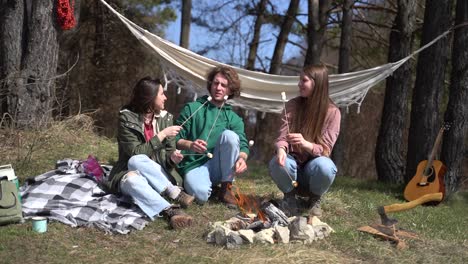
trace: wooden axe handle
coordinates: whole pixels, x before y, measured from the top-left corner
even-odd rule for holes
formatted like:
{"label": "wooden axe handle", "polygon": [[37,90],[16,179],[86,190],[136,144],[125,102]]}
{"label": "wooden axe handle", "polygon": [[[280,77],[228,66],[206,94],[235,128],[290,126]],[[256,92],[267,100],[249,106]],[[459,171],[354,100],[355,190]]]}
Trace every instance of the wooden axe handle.
{"label": "wooden axe handle", "polygon": [[428,202],[433,202],[437,201],[438,202],[442,201],[443,197],[443,193],[442,192],[438,192],[438,193],[427,194],[420,197],[410,202],[398,204],[395,204],[384,206],[384,209],[385,213],[395,212],[407,210]]}

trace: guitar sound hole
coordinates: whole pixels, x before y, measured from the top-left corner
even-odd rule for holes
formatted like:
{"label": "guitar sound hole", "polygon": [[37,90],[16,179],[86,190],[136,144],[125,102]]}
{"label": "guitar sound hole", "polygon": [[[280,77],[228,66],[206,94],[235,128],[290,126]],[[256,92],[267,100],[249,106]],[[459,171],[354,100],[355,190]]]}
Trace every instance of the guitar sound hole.
{"label": "guitar sound hole", "polygon": [[424,171],[424,176],[428,177],[427,180],[429,182],[433,182],[435,180],[435,176],[436,176],[434,173],[434,168],[433,166],[428,169],[429,170]]}

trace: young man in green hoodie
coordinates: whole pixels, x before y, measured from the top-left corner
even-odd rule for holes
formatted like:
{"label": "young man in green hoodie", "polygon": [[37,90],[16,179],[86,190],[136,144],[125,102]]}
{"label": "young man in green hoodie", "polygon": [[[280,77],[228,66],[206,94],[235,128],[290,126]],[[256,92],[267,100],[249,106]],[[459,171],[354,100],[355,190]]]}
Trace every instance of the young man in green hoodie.
{"label": "young man in green hoodie", "polygon": [[235,205],[236,201],[231,191],[232,183],[236,175],[244,172],[247,168],[246,161],[249,153],[248,144],[245,133],[243,120],[232,110],[232,106],[226,104],[226,100],[240,96],[240,81],[235,70],[229,67],[220,66],[214,68],[208,72],[207,81],[207,86],[210,96],[204,96],[193,102],[185,105],[176,123],[182,127],[176,138],[177,148],[183,150],[184,158],[178,167],[184,178],[184,186],[187,193],[194,196],[200,204],[206,202],[211,195],[213,187],[222,184],[218,199],[228,205]]}

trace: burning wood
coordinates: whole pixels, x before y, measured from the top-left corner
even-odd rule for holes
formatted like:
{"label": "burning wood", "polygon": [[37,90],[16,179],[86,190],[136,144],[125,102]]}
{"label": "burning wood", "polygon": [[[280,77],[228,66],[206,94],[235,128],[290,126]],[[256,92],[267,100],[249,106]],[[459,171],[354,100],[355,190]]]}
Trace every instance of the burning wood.
{"label": "burning wood", "polygon": [[269,201],[262,198],[251,195],[245,195],[241,193],[238,187],[233,186],[232,191],[240,211],[236,216],[226,221],[211,223],[211,228],[207,235],[207,242],[224,246],[229,249],[236,248],[245,243],[289,243],[290,239],[298,242],[307,243],[329,236],[333,229],[314,216],[307,221],[307,217],[294,217],[288,218],[283,211],[278,208],[276,201]]}

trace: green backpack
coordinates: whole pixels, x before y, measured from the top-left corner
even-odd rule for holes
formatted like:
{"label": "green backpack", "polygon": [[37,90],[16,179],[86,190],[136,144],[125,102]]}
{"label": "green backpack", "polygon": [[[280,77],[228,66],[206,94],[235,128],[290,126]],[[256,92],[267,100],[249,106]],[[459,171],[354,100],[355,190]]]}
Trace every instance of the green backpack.
{"label": "green backpack", "polygon": [[22,219],[22,210],[21,203],[19,199],[18,190],[16,185],[14,181],[10,181],[7,176],[0,175],[0,225],[4,225],[6,224],[20,222]]}

